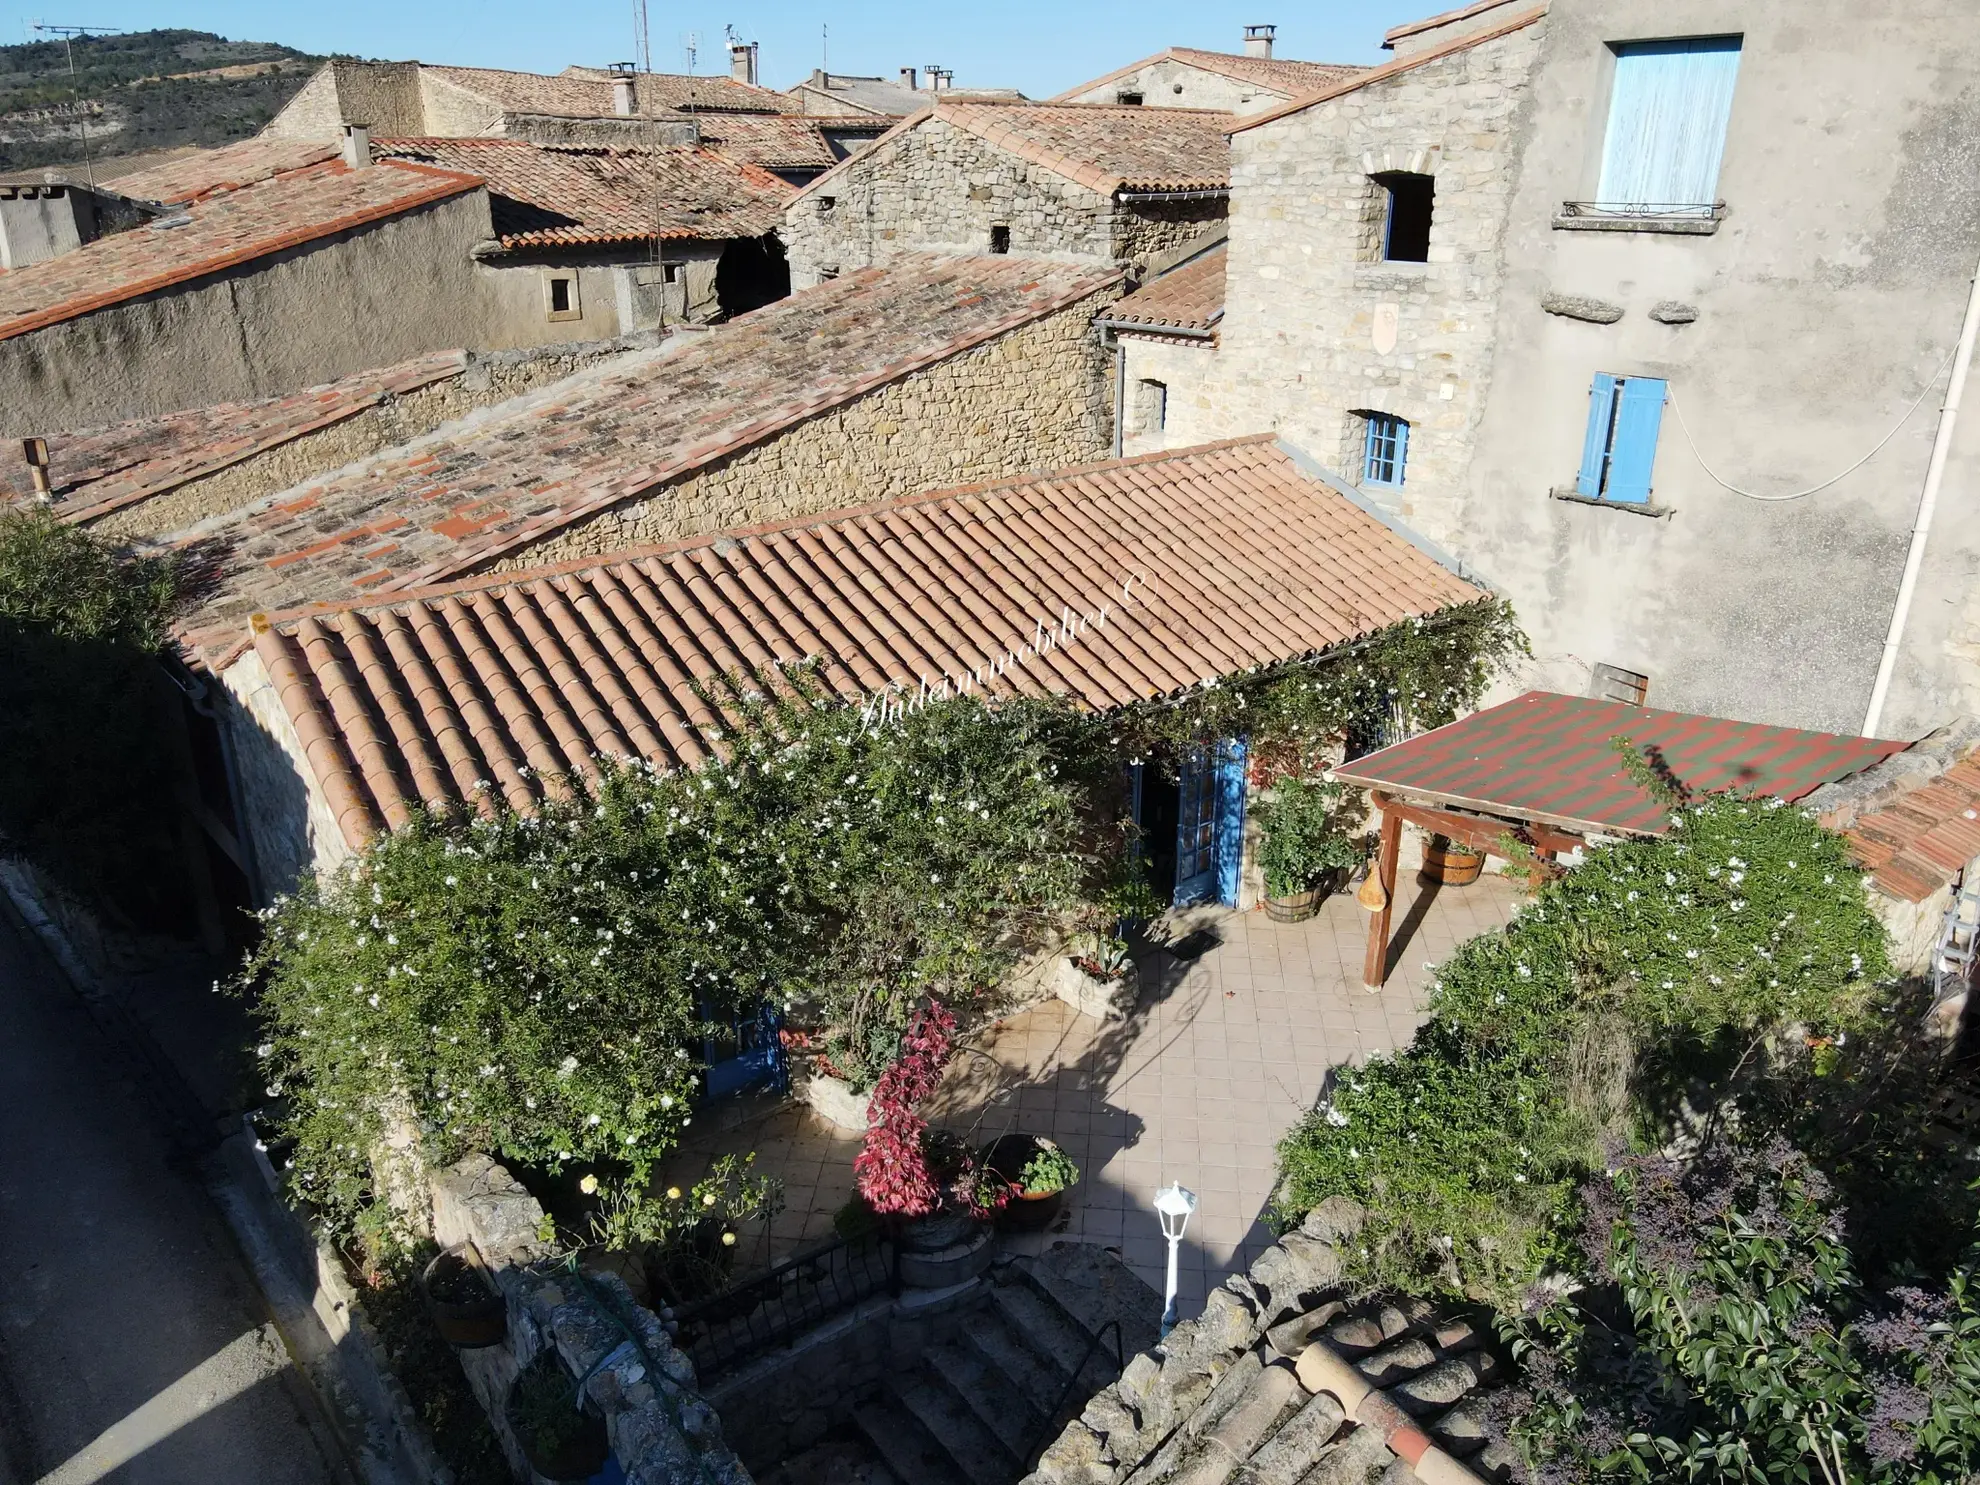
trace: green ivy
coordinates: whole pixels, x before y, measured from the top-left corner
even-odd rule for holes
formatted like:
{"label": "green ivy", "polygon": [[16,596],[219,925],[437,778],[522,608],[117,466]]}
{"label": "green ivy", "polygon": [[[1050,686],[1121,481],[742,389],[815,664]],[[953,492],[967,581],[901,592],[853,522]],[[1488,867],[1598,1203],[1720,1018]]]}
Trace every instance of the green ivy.
{"label": "green ivy", "polygon": [[1697,1049],[1729,1043],[1747,1050],[1789,1024],[1824,1030],[1858,1025],[1874,983],[1889,973],[1884,937],[1841,837],[1779,802],[1723,796],[1676,808],[1666,836],[1594,846],[1577,869],[1544,887],[1505,929],[1464,944],[1432,983],[1432,1018],[1407,1051],[1342,1072],[1328,1100],[1282,1141],[1278,1219],[1289,1224],[1330,1194],[1350,1194],[1374,1209],[1358,1259],[1369,1282],[1415,1292],[1466,1293],[1510,1304],[1559,1249],[1574,1183],[1599,1162],[1603,1135],[1625,1135],[1668,1114],[1669,1105],[1643,1101],[1645,1090],[1679,1086]]}

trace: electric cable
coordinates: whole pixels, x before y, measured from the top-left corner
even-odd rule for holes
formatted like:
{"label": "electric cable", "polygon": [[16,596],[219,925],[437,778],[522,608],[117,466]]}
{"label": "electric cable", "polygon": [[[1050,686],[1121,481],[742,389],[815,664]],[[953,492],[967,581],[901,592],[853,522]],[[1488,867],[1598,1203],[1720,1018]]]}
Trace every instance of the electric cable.
{"label": "electric cable", "polygon": [[1668,390],[1667,395],[1687,444],[1700,467],[1715,483],[1734,494],[1757,501],[1774,502],[1797,500],[1829,488],[1864,466],[1890,443],[1922,405],[1950,366],[1957,352],[1957,345],[1947,355],[1927,385],[1887,434],[1863,456],[1832,478],[1803,490],[1785,494],[1763,494],[1739,488],[1718,474],[1705,460],[1687,424],[1674,387]]}

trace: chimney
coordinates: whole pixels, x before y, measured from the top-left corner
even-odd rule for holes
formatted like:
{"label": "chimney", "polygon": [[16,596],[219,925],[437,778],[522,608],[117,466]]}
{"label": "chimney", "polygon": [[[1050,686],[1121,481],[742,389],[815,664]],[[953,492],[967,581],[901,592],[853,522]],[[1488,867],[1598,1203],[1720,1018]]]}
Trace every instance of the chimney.
{"label": "chimney", "polygon": [[615,77],[612,82],[613,113],[618,116],[631,116],[635,110],[635,85],[632,77]]}
{"label": "chimney", "polygon": [[899,70],[901,84],[912,91],[919,88],[918,69],[914,67],[904,67]]}
{"label": "chimney", "polygon": [[345,164],[352,169],[368,167],[373,163],[368,126],[348,123],[343,126],[342,158]]}
{"label": "chimney", "polygon": [[952,84],[953,70],[943,68],[935,64],[928,64],[925,69],[931,91],[939,92],[948,90]]}
{"label": "chimney", "polygon": [[758,43],[732,42],[729,47],[731,62],[731,77],[735,81],[753,86],[758,83]]}
{"label": "chimney", "polygon": [[1251,57],[1272,58],[1276,26],[1271,24],[1245,25],[1244,32],[1244,54]]}

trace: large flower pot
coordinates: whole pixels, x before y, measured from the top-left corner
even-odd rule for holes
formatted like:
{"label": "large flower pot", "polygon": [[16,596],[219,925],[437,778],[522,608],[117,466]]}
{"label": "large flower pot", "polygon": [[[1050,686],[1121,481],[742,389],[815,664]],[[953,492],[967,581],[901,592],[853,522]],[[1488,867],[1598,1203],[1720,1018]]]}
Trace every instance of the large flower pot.
{"label": "large flower pot", "polygon": [[437,1329],[447,1343],[466,1350],[499,1344],[506,1336],[506,1301],[469,1256],[463,1244],[438,1253],[425,1267],[421,1276],[421,1289]]}
{"label": "large flower pot", "polygon": [[1485,860],[1485,855],[1455,845],[1443,836],[1432,836],[1425,849],[1421,874],[1425,880],[1447,886],[1462,886],[1476,882],[1481,875]]}
{"label": "large flower pot", "polygon": [[587,1482],[602,1469],[610,1456],[610,1442],[604,1418],[585,1412],[576,1412],[575,1434],[548,1448],[520,1426],[512,1406],[508,1409],[510,1428],[531,1469],[547,1480],[558,1482]]}
{"label": "large flower pot", "polygon": [[800,1085],[802,1098],[812,1109],[834,1126],[862,1133],[868,1126],[871,1091],[855,1093],[847,1082],[838,1078],[814,1073]]}
{"label": "large flower pot", "polygon": [[1055,990],[1058,997],[1085,1015],[1104,1020],[1123,1020],[1132,1013],[1138,998],[1137,972],[1132,963],[1119,979],[1103,979],[1088,972],[1080,961],[1070,956],[1063,956],[1059,961]]}
{"label": "large flower pot", "polygon": [[1266,896],[1264,905],[1268,920],[1283,923],[1296,923],[1306,921],[1316,916],[1326,899],[1344,886],[1349,872],[1342,867],[1323,876],[1306,891],[1282,897]]}
{"label": "large flower pot", "polygon": [[928,1215],[904,1219],[896,1234],[896,1242],[905,1252],[932,1253],[949,1248],[970,1238],[980,1224],[965,1207],[947,1204]]}
{"label": "large flower pot", "polygon": [[[1029,1193],[1016,1189],[996,1218],[997,1229],[1008,1232],[1031,1232],[1046,1229],[1064,1208],[1066,1195],[1062,1188],[1046,1192]],[[1003,1136],[991,1144],[985,1153],[988,1168],[1014,1188],[1018,1186],[1025,1167],[1038,1146],[1034,1136],[1017,1133]]]}

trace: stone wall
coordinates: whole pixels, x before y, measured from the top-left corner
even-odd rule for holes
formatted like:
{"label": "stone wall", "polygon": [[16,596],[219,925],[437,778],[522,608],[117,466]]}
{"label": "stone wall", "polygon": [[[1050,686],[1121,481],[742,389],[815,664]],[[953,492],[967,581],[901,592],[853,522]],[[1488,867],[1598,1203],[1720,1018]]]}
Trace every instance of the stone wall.
{"label": "stone wall", "polygon": [[[1232,136],[1233,187],[1226,305],[1205,432],[1222,437],[1276,429],[1329,465],[1359,470],[1360,411],[1397,414],[1411,423],[1405,486],[1383,497],[1399,501],[1401,516],[1440,542],[1457,538],[1454,515],[1493,361],[1502,240],[1512,189],[1527,80],[1540,44],[1536,25]],[[1429,173],[1435,178],[1435,212],[1427,264],[1380,262],[1380,231],[1385,194],[1372,176],[1390,170]]]}
{"label": "stone wall", "polygon": [[[1214,342],[1121,332],[1118,341],[1125,356],[1123,406],[1123,453],[1129,456],[1197,445],[1215,439],[1215,409],[1209,390],[1216,373],[1217,350]],[[1158,426],[1145,382],[1159,382],[1166,390],[1163,422]]]}
{"label": "stone wall", "polygon": [[877,389],[649,494],[504,557],[500,570],[515,570],[733,527],[870,503],[929,490],[1104,459],[1111,449],[1111,365],[1090,322],[1118,291],[1112,287],[1054,314]]}
{"label": "stone wall", "polygon": [[275,894],[289,892],[312,874],[333,872],[353,854],[315,779],[304,749],[259,653],[250,648],[222,675],[223,689],[213,693],[219,709],[219,725],[226,729],[238,786],[243,828],[252,854],[257,901],[266,901]]}
{"label": "stone wall", "polygon": [[562,378],[593,362],[652,342],[652,337],[632,337],[546,349],[470,354],[465,368],[458,374],[382,402],[341,421],[306,434],[174,488],[154,498],[121,508],[90,524],[93,530],[120,537],[160,536],[238,508],[258,498],[285,490],[314,476],[413,439],[475,409],[497,403]]}
{"label": "stone wall", "polygon": [[501,133],[502,112],[499,106],[421,68],[417,74],[424,134],[438,137],[471,137]]}
{"label": "stone wall", "polygon": [[1194,199],[1169,201],[1125,199],[1116,203],[1111,252],[1114,260],[1140,269],[1161,255],[1201,237],[1211,227],[1227,218],[1228,200],[1223,194]]}
{"label": "stone wall", "polygon": [[1009,227],[1011,254],[1030,257],[1112,260],[1115,234],[1113,203],[1096,192],[1028,162],[936,117],[860,155],[837,176],[791,203],[783,229],[794,289],[809,287],[832,271],[845,272],[887,262],[902,252],[932,250],[980,254],[989,250],[992,226]]}

